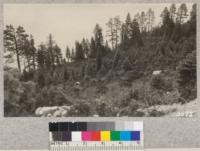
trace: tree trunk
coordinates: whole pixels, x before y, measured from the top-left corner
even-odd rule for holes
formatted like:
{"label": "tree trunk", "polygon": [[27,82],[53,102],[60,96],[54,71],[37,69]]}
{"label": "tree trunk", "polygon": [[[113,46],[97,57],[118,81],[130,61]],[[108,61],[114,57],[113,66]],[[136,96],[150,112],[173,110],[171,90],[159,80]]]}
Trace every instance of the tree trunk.
{"label": "tree trunk", "polygon": [[17,49],[16,52],[18,67],[18,68],[21,73],[21,67],[20,62],[19,53]]}
{"label": "tree trunk", "polygon": [[33,55],[33,67],[35,71],[35,52]]}
{"label": "tree trunk", "polygon": [[17,60],[18,65],[18,69],[21,73],[21,68],[19,54],[19,50],[18,49],[16,37],[14,37],[15,43],[15,48]]}

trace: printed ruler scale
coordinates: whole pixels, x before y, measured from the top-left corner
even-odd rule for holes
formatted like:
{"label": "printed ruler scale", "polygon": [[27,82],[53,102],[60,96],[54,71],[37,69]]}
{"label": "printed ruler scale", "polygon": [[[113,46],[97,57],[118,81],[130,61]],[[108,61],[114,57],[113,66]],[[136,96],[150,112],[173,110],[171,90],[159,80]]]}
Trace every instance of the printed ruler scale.
{"label": "printed ruler scale", "polygon": [[133,121],[135,122],[128,121],[123,122],[63,122],[49,123],[49,129],[50,147],[50,151],[131,151],[135,150],[142,151],[144,147],[143,138],[144,138],[143,133],[143,122],[139,121]]}

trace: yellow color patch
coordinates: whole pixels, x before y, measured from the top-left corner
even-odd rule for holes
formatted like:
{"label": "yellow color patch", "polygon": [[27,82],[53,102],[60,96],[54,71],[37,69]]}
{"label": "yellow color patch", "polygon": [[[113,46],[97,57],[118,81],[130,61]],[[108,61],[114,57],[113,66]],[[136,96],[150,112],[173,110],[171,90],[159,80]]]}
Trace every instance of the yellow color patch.
{"label": "yellow color patch", "polygon": [[110,141],[110,131],[101,131],[100,136],[101,134],[101,141]]}

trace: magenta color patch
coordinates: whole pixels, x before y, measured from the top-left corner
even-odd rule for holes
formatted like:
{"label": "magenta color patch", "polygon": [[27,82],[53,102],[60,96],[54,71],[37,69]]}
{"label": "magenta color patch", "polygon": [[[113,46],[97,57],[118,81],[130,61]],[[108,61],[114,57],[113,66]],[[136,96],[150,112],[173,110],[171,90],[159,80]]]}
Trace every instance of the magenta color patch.
{"label": "magenta color patch", "polygon": [[85,141],[91,141],[91,132],[83,131],[82,132],[82,140]]}

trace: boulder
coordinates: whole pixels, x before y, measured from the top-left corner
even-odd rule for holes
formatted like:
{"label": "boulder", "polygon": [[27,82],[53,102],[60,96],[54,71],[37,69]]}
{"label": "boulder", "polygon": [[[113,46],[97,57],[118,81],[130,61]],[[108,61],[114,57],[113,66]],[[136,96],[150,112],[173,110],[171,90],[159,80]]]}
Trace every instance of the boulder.
{"label": "boulder", "polygon": [[54,106],[50,107],[39,107],[35,110],[35,114],[36,116],[45,117],[53,117],[51,116],[56,117],[60,117],[67,116],[70,110],[71,110],[71,106]]}
{"label": "boulder", "polygon": [[162,71],[160,70],[156,70],[154,71],[153,71],[152,75],[157,75],[161,74]]}

